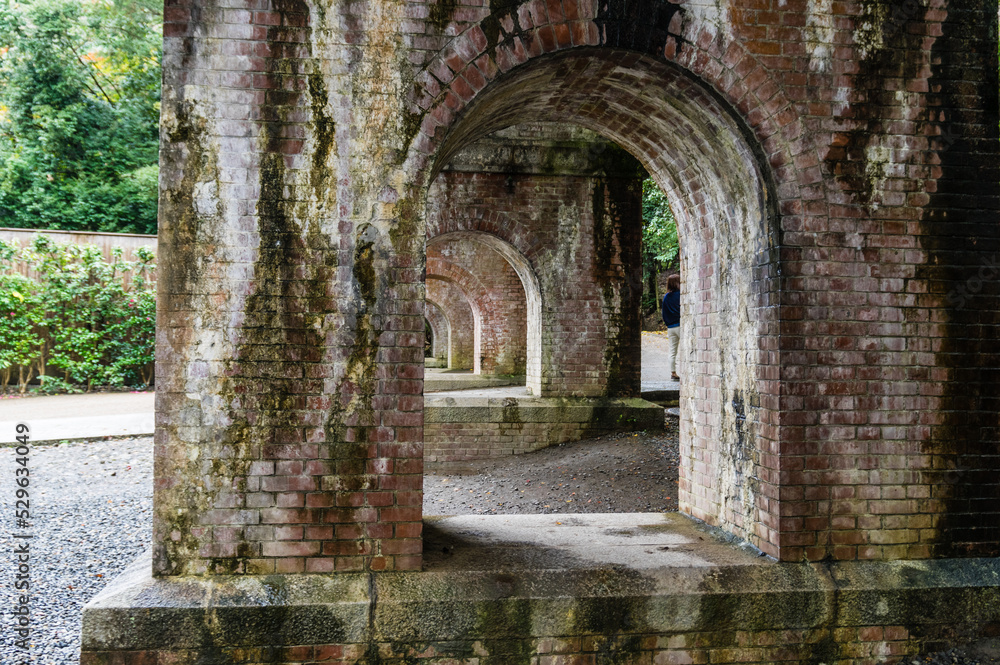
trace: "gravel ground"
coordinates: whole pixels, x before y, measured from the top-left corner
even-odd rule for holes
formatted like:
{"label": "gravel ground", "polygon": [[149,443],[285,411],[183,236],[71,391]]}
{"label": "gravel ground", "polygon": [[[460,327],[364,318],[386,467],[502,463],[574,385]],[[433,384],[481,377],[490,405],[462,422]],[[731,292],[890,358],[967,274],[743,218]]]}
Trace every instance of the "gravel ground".
{"label": "gravel ground", "polygon": [[678,447],[676,419],[671,419],[665,432],[614,435],[551,447],[525,455],[469,465],[462,473],[429,475],[425,478],[424,512],[429,515],[548,513],[567,512],[661,512],[677,510]]}
{"label": "gravel ground", "polygon": [[[14,605],[14,533],[30,533],[32,610],[31,662],[46,665],[78,664],[81,607],[151,543],[152,477],[152,437],[34,447],[29,457],[31,526],[26,530],[18,529],[13,521],[15,450],[8,447],[0,448],[0,552],[0,579],[4,609]],[[0,663],[21,663],[25,653],[14,645],[10,619],[5,611],[0,636]]]}
{"label": "gravel ground", "polygon": [[[151,437],[39,447],[30,456],[32,522],[31,526],[33,635],[31,663],[47,665],[76,665],[79,661],[80,614],[83,605],[149,545],[151,537],[152,441]],[[617,435],[549,448],[528,455],[469,466],[463,474],[428,475],[425,480],[425,514],[478,514],[667,511],[676,509],[677,437],[675,420],[663,433]],[[13,448],[0,448],[0,551],[10,553],[14,546],[13,532],[24,533],[12,523],[15,457]],[[1000,665],[1000,651],[972,653],[952,650],[903,660],[904,665]],[[14,646],[8,616],[4,611],[0,633],[0,663],[22,663],[23,653]],[[0,600],[5,608],[12,607],[14,570],[12,554],[0,557]]]}

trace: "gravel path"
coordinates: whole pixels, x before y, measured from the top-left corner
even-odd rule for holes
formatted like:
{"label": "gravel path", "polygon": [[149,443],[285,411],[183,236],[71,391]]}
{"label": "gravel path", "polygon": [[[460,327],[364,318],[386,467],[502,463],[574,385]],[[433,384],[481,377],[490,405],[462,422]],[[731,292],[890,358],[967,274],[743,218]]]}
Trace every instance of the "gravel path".
{"label": "gravel path", "polygon": [[[80,614],[83,605],[149,545],[151,536],[152,438],[147,437],[114,441],[84,442],[35,448],[30,456],[32,524],[31,528],[33,633],[31,662],[46,665],[76,665],[79,661]],[[676,425],[672,423],[664,433],[619,435],[548,448],[528,455],[470,466],[465,474],[428,475],[425,480],[425,514],[467,514],[666,511],[676,509],[677,449]],[[0,448],[0,553],[0,600],[5,608],[12,607],[14,568],[10,553],[14,546],[13,509],[14,448]],[[1000,665],[999,652],[974,654],[953,650],[904,660],[905,665]],[[22,663],[23,653],[14,646],[7,612],[0,630],[0,663]]]}
{"label": "gravel path", "polygon": [[[34,447],[29,458],[31,526],[26,530],[16,529],[13,520],[15,450],[6,446],[0,450],[0,575],[4,609],[14,606],[13,533],[30,533],[32,597],[31,662],[46,665],[74,665],[79,662],[80,619],[82,606],[151,543],[152,478],[152,438],[146,438]],[[0,636],[0,663],[21,663],[25,653],[14,645],[9,616],[5,611]]]}
{"label": "gravel path", "polygon": [[549,513],[570,512],[661,512],[677,510],[678,446],[676,420],[672,418],[667,430],[659,433],[619,434],[551,447],[525,455],[471,464],[465,469],[466,473],[429,475],[425,477],[424,513],[429,515]]}

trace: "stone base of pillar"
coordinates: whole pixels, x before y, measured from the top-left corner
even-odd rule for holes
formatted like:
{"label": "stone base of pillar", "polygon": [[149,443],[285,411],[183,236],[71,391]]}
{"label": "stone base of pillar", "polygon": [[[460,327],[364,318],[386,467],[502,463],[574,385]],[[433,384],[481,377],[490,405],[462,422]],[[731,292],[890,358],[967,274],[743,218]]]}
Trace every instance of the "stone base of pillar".
{"label": "stone base of pillar", "polygon": [[995,636],[1000,622],[1000,559],[982,559],[804,564],[779,563],[715,537],[715,532],[679,514],[555,514],[442,517],[425,522],[425,571],[405,573],[168,578],[151,578],[149,557],[141,558],[88,604],[83,614],[82,665],[197,664],[410,663],[426,664],[657,663],[891,662],[928,650],[938,650]]}

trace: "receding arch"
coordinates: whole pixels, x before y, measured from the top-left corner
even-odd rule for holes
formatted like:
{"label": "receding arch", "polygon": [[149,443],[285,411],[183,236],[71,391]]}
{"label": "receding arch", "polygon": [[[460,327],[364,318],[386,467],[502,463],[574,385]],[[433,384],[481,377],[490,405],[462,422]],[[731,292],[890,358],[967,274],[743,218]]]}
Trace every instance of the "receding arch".
{"label": "receding arch", "polygon": [[[436,249],[440,249],[445,244],[440,242],[436,246],[430,247],[427,259],[427,278],[442,280],[452,283],[462,291],[472,309],[474,324],[474,373],[490,375],[516,375],[523,376],[524,370],[525,341],[515,332],[513,337],[504,322],[506,306],[510,304],[497,294],[473,271],[434,253]],[[513,267],[497,252],[496,259],[510,271],[509,277],[520,286],[522,307],[524,302],[523,289]]]}
{"label": "receding arch", "polygon": [[430,326],[432,333],[432,340],[431,355],[437,360],[444,360],[446,365],[450,356],[449,351],[451,340],[451,322],[441,306],[429,297],[425,297],[425,318]]}
{"label": "receding arch", "polygon": [[429,302],[440,308],[449,324],[447,367],[451,369],[474,369],[474,343],[475,313],[469,300],[459,286],[450,280],[442,279],[429,275],[426,284],[425,302]]}
{"label": "receding arch", "polygon": [[460,239],[467,240],[485,245],[505,259],[519,277],[525,294],[527,321],[526,354],[526,385],[531,393],[537,395],[541,393],[542,379],[542,294],[537,275],[529,260],[510,243],[496,235],[479,231],[451,231],[428,238],[428,246]]}

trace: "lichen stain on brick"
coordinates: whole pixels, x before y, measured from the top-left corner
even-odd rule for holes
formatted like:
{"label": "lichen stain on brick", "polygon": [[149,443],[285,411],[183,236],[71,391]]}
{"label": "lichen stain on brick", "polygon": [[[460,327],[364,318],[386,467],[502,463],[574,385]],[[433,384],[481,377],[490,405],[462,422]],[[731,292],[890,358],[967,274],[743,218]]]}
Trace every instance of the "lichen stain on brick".
{"label": "lichen stain on brick", "polygon": [[853,82],[854,93],[840,114],[850,128],[836,133],[825,157],[825,164],[846,190],[854,194],[862,205],[873,211],[880,206],[890,165],[908,162],[910,153],[905,146],[895,143],[889,126],[894,118],[885,115],[898,105],[898,97],[907,93],[889,82],[894,79],[909,81],[917,78],[925,65],[926,54],[922,47],[923,35],[908,29],[908,24],[921,22],[921,4],[914,0],[897,4],[868,0],[861,3],[861,13],[855,20],[854,41],[861,57]]}
{"label": "lichen stain on brick", "polygon": [[452,19],[453,14],[458,5],[458,0],[431,0],[431,6],[428,19],[432,26],[436,28],[438,32],[443,33]]}
{"label": "lichen stain on brick", "polygon": [[[986,360],[1000,358],[1000,340],[993,331],[1000,288],[996,267],[1000,256],[1000,228],[996,203],[1000,197],[1000,175],[995,150],[998,139],[998,89],[996,83],[996,49],[978,50],[968,45],[970,26],[990,31],[993,45],[997,42],[996,2],[978,0],[950,8],[931,49],[930,91],[936,91],[934,107],[928,110],[924,133],[931,136],[931,149],[941,172],[923,210],[916,239],[929,258],[917,267],[915,279],[924,283],[943,320],[944,335],[934,353],[937,366],[948,370],[937,410],[938,421],[922,449],[934,465],[922,473],[922,481],[931,485],[932,497],[943,499],[943,508],[933,525],[936,556],[999,556],[1000,510],[997,506],[1000,487],[1000,377],[996,363]],[[993,209],[974,208],[960,201],[993,200]],[[977,78],[974,71],[988,72]]]}
{"label": "lichen stain on brick", "polygon": [[834,23],[835,17],[832,10],[833,0],[808,0],[805,33],[806,39],[805,43],[809,53],[809,71],[825,73],[831,70],[834,45]]}
{"label": "lichen stain on brick", "polygon": [[337,210],[335,178],[330,177],[336,172],[328,162],[331,155],[335,155],[337,151],[336,138],[336,124],[326,111],[328,100],[327,90],[321,71],[315,70],[308,75],[308,90],[312,112],[313,140],[310,180],[319,210],[326,209],[326,214],[335,214]]}
{"label": "lichen stain on brick", "polygon": [[[382,175],[386,167],[398,167],[404,162],[410,143],[419,128],[420,116],[409,109],[406,100],[413,83],[413,73],[408,61],[404,39],[398,27],[403,18],[405,3],[400,0],[369,0],[360,5],[365,14],[357,20],[367,26],[367,41],[358,61],[350,67],[350,84],[356,110],[365,114],[365,121],[358,124],[359,132],[356,140],[362,142],[367,163],[356,164],[359,173],[369,172],[376,176]],[[366,198],[362,192],[371,194],[369,188],[382,187],[381,178],[372,178],[358,194]]]}
{"label": "lichen stain on brick", "polygon": [[[165,185],[161,199],[161,240],[170,251],[161,253],[159,293],[167,295],[158,305],[164,310],[185,309],[185,305],[173,305],[171,301],[202,290],[206,252],[212,252],[213,245],[206,240],[205,225],[211,225],[219,210],[206,210],[200,205],[196,194],[201,183],[209,183],[218,191],[218,167],[217,148],[205,138],[205,120],[198,115],[194,103],[182,102],[164,106],[162,124],[167,143],[162,155]],[[154,568],[158,574],[173,574],[178,561],[197,556],[198,544],[192,535],[193,517],[202,514],[206,507],[201,483],[191,484],[186,477],[188,458],[174,454],[162,457],[159,478],[170,479],[157,490],[170,493],[170,501],[159,500],[154,507],[157,537],[153,548]],[[193,349],[170,347],[171,362],[184,360]],[[176,406],[179,412],[196,412],[201,407],[197,400],[188,400],[186,407]],[[179,182],[171,182],[170,177],[180,173]],[[178,436],[171,427],[167,436]],[[161,359],[164,351],[161,347],[157,354]]]}
{"label": "lichen stain on brick", "polygon": [[[382,329],[378,322],[382,319],[378,311],[378,295],[385,292],[387,285],[375,268],[378,233],[374,225],[364,224],[358,228],[356,236],[352,272],[354,278],[352,302],[341,304],[349,321],[353,322],[353,337],[343,375],[332,392],[335,397],[325,420],[324,429],[331,459],[335,460],[337,475],[324,479],[324,490],[342,492],[374,489],[374,478],[367,474],[365,461],[373,456],[370,450],[373,440],[369,433],[377,424],[373,404],[377,386],[377,357]],[[364,541],[359,541],[357,546],[364,547]]]}
{"label": "lichen stain on brick", "polygon": [[[172,294],[193,292],[201,277],[204,249],[198,247],[201,214],[195,198],[195,193],[199,183],[208,182],[218,188],[217,150],[204,142],[204,120],[195,115],[193,105],[182,101],[179,105],[165,105],[162,120],[163,130],[170,148],[163,151],[164,172],[182,174],[179,181],[164,188],[161,200],[161,233],[170,238],[171,248],[167,265],[160,278],[164,293]],[[172,146],[184,146],[180,150]]]}
{"label": "lichen stain on brick", "polygon": [[[283,89],[282,76],[301,75],[309,62],[283,57],[296,20],[286,20],[286,14],[304,15],[308,11],[304,3],[282,0],[273,4],[282,17],[281,25],[268,27],[267,35],[274,57],[266,60],[265,75],[271,83],[264,92],[257,141],[259,153],[258,180],[259,194],[255,211],[259,242],[252,275],[252,288],[245,301],[235,349],[218,384],[218,394],[228,413],[228,424],[216,431],[215,440],[202,445],[206,454],[190,459],[194,473],[186,478],[187,509],[167,517],[174,537],[166,541],[165,560],[175,573],[256,573],[249,561],[261,558],[261,543],[245,536],[231,549],[213,541],[212,529],[230,519],[213,517],[213,511],[231,508],[230,498],[247,492],[250,463],[275,458],[275,444],[290,432],[301,431],[305,400],[301,361],[313,359],[326,340],[322,323],[337,308],[328,295],[328,285],[336,277],[337,258],[314,215],[304,224],[298,220],[302,211],[286,195],[286,188],[295,189],[294,176],[286,172],[284,153],[288,113],[299,104],[301,93]],[[314,122],[319,139],[314,152],[313,184],[325,182],[326,155],[332,148],[332,123],[325,117],[321,100],[313,99]],[[325,90],[314,82],[311,93],[324,96]],[[202,515],[202,521],[191,523],[188,514]]]}
{"label": "lichen stain on brick", "polygon": [[756,507],[756,500],[761,484],[757,471],[760,460],[760,450],[756,431],[757,425],[756,418],[759,407],[759,397],[754,393],[746,395],[743,389],[732,389],[731,398],[722,408],[723,418],[722,439],[720,443],[720,453],[723,460],[723,468],[728,469],[727,480],[724,484],[726,492],[723,496],[726,511],[739,516],[743,525],[755,523],[754,511]]}
{"label": "lichen stain on brick", "polygon": [[[602,294],[605,332],[604,366],[607,372],[606,396],[636,396],[636,386],[625,383],[624,377],[634,378],[634,373],[625,371],[624,365],[634,365],[639,325],[637,317],[639,295],[634,291],[637,287],[630,278],[639,255],[639,251],[629,251],[628,243],[637,244],[640,240],[635,230],[626,227],[640,223],[636,218],[636,199],[641,195],[637,188],[640,181],[615,177],[606,178],[599,176],[592,180],[593,249],[593,274]],[[641,283],[638,288],[641,295]]]}

